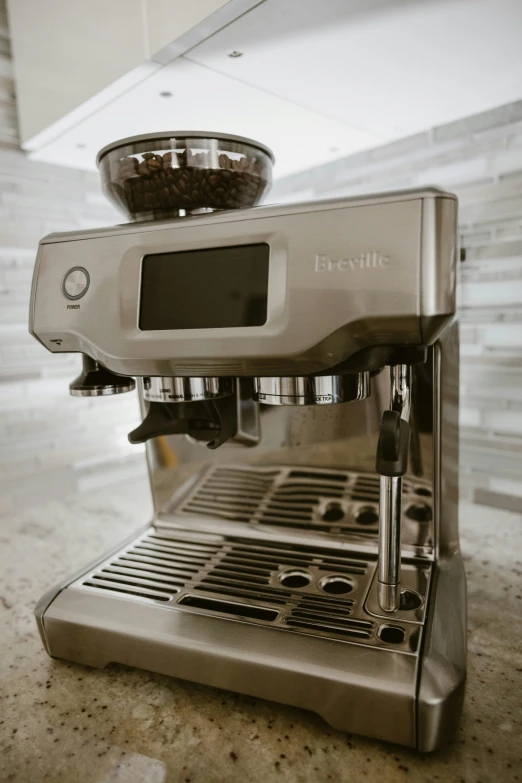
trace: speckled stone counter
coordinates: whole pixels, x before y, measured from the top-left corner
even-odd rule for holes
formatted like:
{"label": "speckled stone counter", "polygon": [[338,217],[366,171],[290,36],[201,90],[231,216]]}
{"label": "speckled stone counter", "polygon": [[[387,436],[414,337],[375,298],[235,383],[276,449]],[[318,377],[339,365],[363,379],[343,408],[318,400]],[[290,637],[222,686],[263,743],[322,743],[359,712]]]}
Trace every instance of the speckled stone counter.
{"label": "speckled stone counter", "polygon": [[508,783],[522,779],[521,615],[522,609],[521,560],[522,517],[505,512],[465,505],[461,514],[461,539],[468,572],[469,608],[469,670],[464,719],[454,744],[436,755],[424,756],[409,750],[334,731],[318,717],[303,711],[115,665],[101,671],[49,659],[41,646],[33,616],[34,603],[46,589],[116,544],[148,521],[150,510],[145,484],[133,484],[31,508],[18,516],[1,519],[1,641],[0,780],[40,783],[245,783],[249,781],[310,783],[318,781],[440,781],[444,783]]}

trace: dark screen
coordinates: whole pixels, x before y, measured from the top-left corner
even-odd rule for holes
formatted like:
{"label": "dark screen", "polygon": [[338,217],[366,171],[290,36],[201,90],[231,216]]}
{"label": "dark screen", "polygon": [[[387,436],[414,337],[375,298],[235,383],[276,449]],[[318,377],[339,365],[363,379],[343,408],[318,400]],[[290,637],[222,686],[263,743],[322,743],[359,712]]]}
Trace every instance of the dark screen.
{"label": "dark screen", "polygon": [[267,308],[269,245],[265,243],[172,253],[148,255],[143,258],[140,315],[139,325],[141,330],[167,330],[257,326],[266,324]]}

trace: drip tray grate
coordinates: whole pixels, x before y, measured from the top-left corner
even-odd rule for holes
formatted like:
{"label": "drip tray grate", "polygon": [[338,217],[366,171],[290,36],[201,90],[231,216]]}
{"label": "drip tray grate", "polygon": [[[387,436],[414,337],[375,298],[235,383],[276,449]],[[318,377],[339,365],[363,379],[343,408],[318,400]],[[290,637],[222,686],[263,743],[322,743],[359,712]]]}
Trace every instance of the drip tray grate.
{"label": "drip tray grate", "polygon": [[[209,469],[191,490],[165,510],[167,516],[192,516],[258,526],[274,526],[281,528],[336,534],[346,534],[364,540],[375,540],[378,532],[379,506],[379,478],[376,474],[314,468],[298,469],[285,466],[278,467],[219,465]],[[403,500],[405,532],[417,546],[431,546],[432,537],[430,524],[432,517],[431,485],[426,480],[407,478],[403,481]]]}
{"label": "drip tray grate", "polygon": [[375,557],[305,545],[272,541],[260,541],[234,536],[229,537],[182,531],[172,532],[151,528],[124,549],[75,582],[74,587],[131,600],[161,605],[175,609],[275,627],[296,633],[310,634],[347,642],[363,643],[385,648],[390,647],[411,653],[416,651],[419,621],[412,617],[401,626],[405,631],[401,644],[384,641],[379,635],[380,619],[366,610],[366,603],[375,573]]}

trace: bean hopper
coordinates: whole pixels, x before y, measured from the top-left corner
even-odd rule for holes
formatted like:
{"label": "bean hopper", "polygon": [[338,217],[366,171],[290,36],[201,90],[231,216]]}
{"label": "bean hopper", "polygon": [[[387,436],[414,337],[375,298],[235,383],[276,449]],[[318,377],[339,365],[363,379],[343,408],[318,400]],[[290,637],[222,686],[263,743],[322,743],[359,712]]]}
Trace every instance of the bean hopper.
{"label": "bean hopper", "polygon": [[458,330],[455,321],[456,230],[457,202],[454,195],[432,188],[278,206],[256,206],[270,184],[272,154],[259,143],[238,137],[188,132],[129,138],[103,149],[98,158],[105,191],[133,222],[108,228],[48,235],[40,242],[33,283],[29,330],[50,352],[82,352],[85,369],[69,388],[77,396],[116,394],[138,388],[142,415],[129,441],[145,443],[155,518],[119,547],[45,595],[35,609],[42,640],[50,656],[99,667],[116,662],[313,710],[336,728],[431,751],[451,739],[460,715],[465,675],[465,581],[458,543]]}

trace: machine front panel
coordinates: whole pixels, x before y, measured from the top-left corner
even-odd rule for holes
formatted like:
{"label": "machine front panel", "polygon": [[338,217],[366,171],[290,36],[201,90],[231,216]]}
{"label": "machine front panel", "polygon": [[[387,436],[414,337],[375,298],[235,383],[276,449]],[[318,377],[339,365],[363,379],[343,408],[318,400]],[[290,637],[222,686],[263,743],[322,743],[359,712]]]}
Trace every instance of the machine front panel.
{"label": "machine front panel", "polygon": [[[320,371],[339,363],[356,351],[373,344],[419,344],[422,198],[393,202],[286,213],[284,207],[269,216],[250,214],[221,222],[193,219],[151,228],[146,224],[118,233],[41,245],[35,289],[32,331],[52,351],[83,351],[116,372],[131,375],[169,375],[277,374]],[[164,313],[169,293],[163,294],[156,313],[147,298],[150,258],[162,257],[164,270],[172,253],[172,259],[184,257],[186,278],[182,290],[176,291],[174,270],[164,280],[175,302],[184,297],[185,317]],[[268,282],[265,318],[265,260],[253,273],[237,275],[237,289],[224,290],[219,271],[224,256],[247,246],[268,247]],[[208,308],[210,284],[220,302],[214,318]],[[206,250],[215,258],[216,270],[207,282],[210,269]],[[252,293],[255,304],[246,315],[244,303]],[[199,297],[203,277],[207,280],[205,296]],[[225,298],[237,297],[234,306]],[[140,292],[143,298],[140,321]]]}

